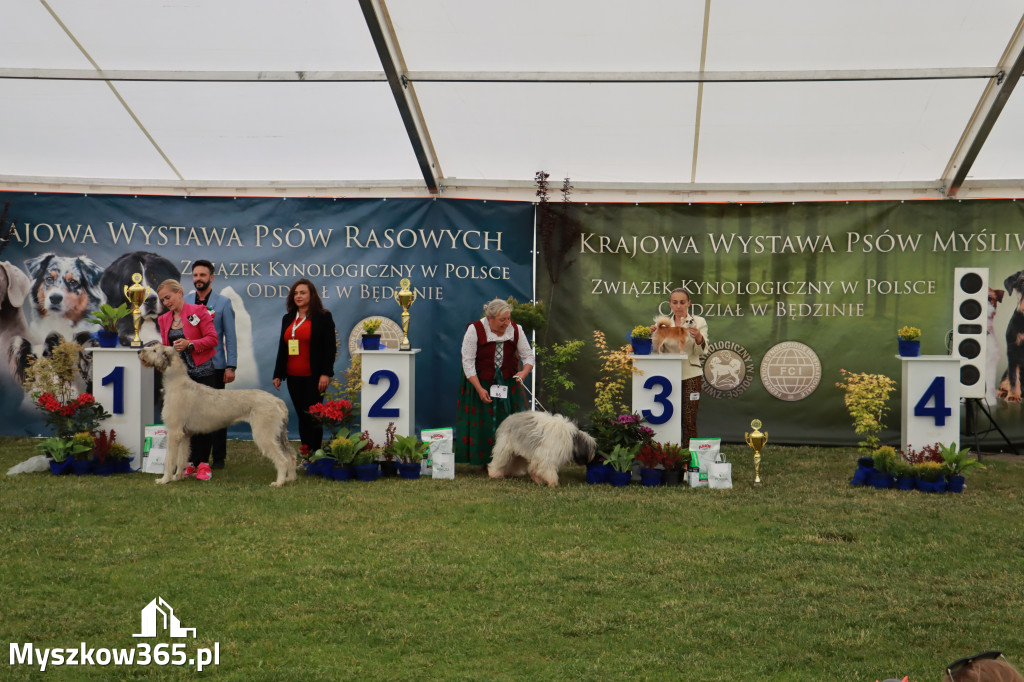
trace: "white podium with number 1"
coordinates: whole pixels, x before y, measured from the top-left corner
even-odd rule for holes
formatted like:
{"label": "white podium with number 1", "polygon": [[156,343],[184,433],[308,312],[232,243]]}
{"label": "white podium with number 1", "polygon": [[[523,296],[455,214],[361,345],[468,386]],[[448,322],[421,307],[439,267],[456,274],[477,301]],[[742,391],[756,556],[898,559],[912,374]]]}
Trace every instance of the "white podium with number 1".
{"label": "white podium with number 1", "polygon": [[909,447],[919,452],[923,447],[940,443],[944,445],[960,442],[960,358],[956,356],[934,355],[912,357],[898,356],[902,364],[901,448],[906,453]]}
{"label": "white podium with number 1", "polygon": [[361,356],[361,423],[363,430],[368,430],[373,442],[383,445],[388,424],[394,422],[397,435],[405,436],[414,435],[415,423],[414,401],[415,395],[415,356],[421,350],[402,351],[387,349],[371,351],[359,351]]}
{"label": "white podium with number 1", "polygon": [[145,426],[154,422],[154,369],[141,366],[137,349],[119,347],[115,348],[92,348],[93,366],[92,370],[93,396],[113,417],[100,423],[101,430],[116,430],[117,441],[130,448],[134,458],[131,463],[132,470],[136,470],[141,466]]}
{"label": "white podium with number 1", "polygon": [[653,354],[649,355],[631,355],[634,367],[642,373],[632,375],[632,401],[633,411],[642,414],[649,427],[654,430],[654,441],[664,443],[680,443],[682,436],[682,387],[682,361],[687,358],[687,354]]}

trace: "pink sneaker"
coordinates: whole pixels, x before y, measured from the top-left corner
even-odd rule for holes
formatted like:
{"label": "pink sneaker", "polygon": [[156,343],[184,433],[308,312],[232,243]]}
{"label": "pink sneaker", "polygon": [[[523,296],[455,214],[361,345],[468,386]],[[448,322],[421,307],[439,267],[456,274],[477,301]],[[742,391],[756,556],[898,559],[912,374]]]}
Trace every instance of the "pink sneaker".
{"label": "pink sneaker", "polygon": [[205,462],[201,462],[198,466],[196,473],[196,479],[204,481],[206,480],[210,480],[212,476],[211,468],[209,464]]}
{"label": "pink sneaker", "polygon": [[183,475],[184,478],[190,478],[196,475],[197,469],[193,464],[189,463],[184,472]]}

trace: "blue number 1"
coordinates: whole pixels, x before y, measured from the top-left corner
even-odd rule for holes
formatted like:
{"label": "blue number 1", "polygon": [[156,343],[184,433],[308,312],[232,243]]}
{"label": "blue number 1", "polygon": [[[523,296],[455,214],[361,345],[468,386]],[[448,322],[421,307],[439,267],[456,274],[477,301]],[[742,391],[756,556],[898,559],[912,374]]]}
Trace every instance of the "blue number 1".
{"label": "blue number 1", "polygon": [[102,378],[102,387],[113,383],[113,414],[124,414],[124,366],[117,366],[109,374]]}
{"label": "blue number 1", "polygon": [[[933,417],[937,426],[944,426],[946,418],[952,415],[952,409],[946,406],[945,393],[945,378],[940,376],[935,378],[918,401],[914,408],[914,417]],[[927,403],[934,398],[934,403],[933,407],[928,407]]]}

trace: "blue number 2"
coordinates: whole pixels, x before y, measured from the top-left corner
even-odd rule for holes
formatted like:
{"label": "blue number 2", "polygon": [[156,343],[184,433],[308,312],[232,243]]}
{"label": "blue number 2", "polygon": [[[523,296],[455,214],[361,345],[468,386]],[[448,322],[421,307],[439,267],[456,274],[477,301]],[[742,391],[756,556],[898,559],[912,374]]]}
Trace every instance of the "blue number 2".
{"label": "blue number 2", "polygon": [[[937,426],[944,426],[946,418],[952,415],[952,409],[946,406],[945,393],[945,378],[940,376],[935,378],[918,401],[914,408],[914,417],[933,417]],[[926,404],[934,398],[934,405],[930,408]]]}
{"label": "blue number 2", "polygon": [[381,379],[386,379],[389,385],[382,395],[376,400],[370,408],[367,414],[369,418],[398,418],[400,412],[398,408],[389,408],[384,407],[397,392],[399,387],[399,378],[397,374],[390,370],[382,369],[374,372],[368,379],[368,383],[376,386]]}
{"label": "blue number 2", "polygon": [[652,397],[654,403],[662,405],[662,409],[661,414],[654,416],[650,410],[645,409],[640,412],[646,420],[651,424],[662,424],[667,422],[672,418],[674,411],[674,405],[666,399],[671,396],[673,388],[672,383],[669,379],[663,376],[651,376],[644,384],[644,388],[649,390],[656,387],[662,389]]}
{"label": "blue number 2", "polygon": [[124,414],[124,366],[117,366],[109,374],[102,378],[102,387],[113,383],[113,405],[112,414]]}

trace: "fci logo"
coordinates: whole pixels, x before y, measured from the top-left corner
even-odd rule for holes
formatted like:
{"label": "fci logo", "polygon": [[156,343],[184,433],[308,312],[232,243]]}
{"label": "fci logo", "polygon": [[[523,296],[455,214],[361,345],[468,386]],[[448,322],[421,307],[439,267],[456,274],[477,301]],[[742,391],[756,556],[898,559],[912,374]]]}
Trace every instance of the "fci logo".
{"label": "fci logo", "polygon": [[162,623],[162,629],[166,631],[170,637],[188,637],[190,632],[192,638],[196,638],[196,628],[182,628],[178,618],[174,615],[173,608],[159,596],[154,599],[141,610],[141,633],[132,635],[135,637],[156,637],[158,628]]}

